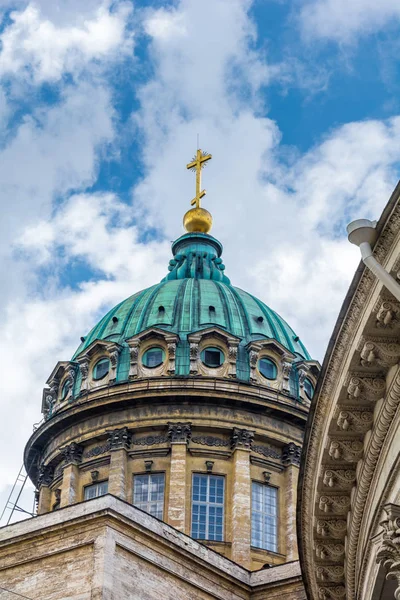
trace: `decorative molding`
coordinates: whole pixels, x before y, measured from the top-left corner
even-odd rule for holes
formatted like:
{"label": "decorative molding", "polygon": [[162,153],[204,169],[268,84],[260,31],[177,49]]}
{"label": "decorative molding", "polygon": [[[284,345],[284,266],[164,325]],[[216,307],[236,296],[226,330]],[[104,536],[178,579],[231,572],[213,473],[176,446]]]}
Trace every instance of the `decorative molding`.
{"label": "decorative molding", "polygon": [[354,431],[364,433],[371,428],[373,420],[373,415],[372,411],[365,409],[359,409],[351,407],[340,411],[337,420],[337,424],[338,428],[344,431]]}
{"label": "decorative molding", "polygon": [[282,463],[286,466],[291,465],[300,466],[301,455],[301,451],[302,451],[301,447],[292,442],[284,446],[282,450]]}
{"label": "decorative molding", "polygon": [[73,442],[61,449],[60,450],[64,460],[64,467],[65,467],[71,464],[78,465],[82,460],[83,450],[83,446],[74,442]]}
{"label": "decorative molding", "polygon": [[231,440],[231,448],[234,450],[239,449],[237,448],[251,450],[252,446],[252,442],[255,434],[255,432],[250,430],[237,428],[235,427],[233,430]]}
{"label": "decorative molding", "polygon": [[203,445],[211,447],[230,447],[230,441],[215,437],[213,436],[205,435],[203,436],[197,436],[191,438],[191,442],[196,444]]}
{"label": "decorative molding", "polygon": [[135,339],[133,340],[126,340],[129,347],[130,358],[130,362],[129,379],[137,378],[138,374],[138,361],[140,344],[140,340]]}
{"label": "decorative molding", "polygon": [[320,587],[318,589],[318,600],[341,600],[346,597],[346,591],[344,585],[336,585],[338,586]]}
{"label": "decorative molding", "polygon": [[347,440],[335,439],[331,441],[328,452],[330,457],[334,460],[339,460],[352,463],[356,462],[362,457],[363,451],[363,443],[358,440]]}
{"label": "decorative molding", "polygon": [[42,487],[49,487],[52,483],[54,475],[54,469],[52,466],[41,463],[39,467],[38,481],[37,484],[38,490]]}
{"label": "decorative molding", "polygon": [[347,522],[343,519],[322,519],[318,518],[316,521],[316,528],[317,534],[326,537],[337,539],[343,539],[346,533],[347,527]]}
{"label": "decorative molding", "polygon": [[376,327],[384,329],[393,329],[399,322],[400,304],[394,301],[390,301],[383,299],[380,297],[378,301],[374,310],[376,314]]}
{"label": "decorative molding", "polygon": [[255,452],[269,458],[281,459],[282,458],[282,454],[280,452],[273,448],[269,446],[264,446],[252,444],[252,448],[253,452]]}
{"label": "decorative molding", "polygon": [[96,457],[109,451],[111,447],[109,440],[108,442],[103,445],[97,446],[83,453],[82,459],[88,459],[94,457]]}
{"label": "decorative molding", "polygon": [[131,443],[131,434],[126,426],[122,428],[107,432],[109,436],[108,443],[109,441],[110,451],[122,449],[129,450]]}
{"label": "decorative molding", "polygon": [[140,438],[133,438],[132,441],[132,445],[143,446],[148,446],[155,445],[163,443],[167,443],[169,441],[169,437],[166,435],[148,435],[148,436]]}
{"label": "decorative molding", "polygon": [[380,399],[384,396],[386,388],[386,381],[383,377],[371,376],[359,376],[359,374],[353,374],[347,386],[348,397],[352,399],[372,401],[376,401]]}
{"label": "decorative molding", "polygon": [[350,509],[350,496],[344,495],[327,495],[325,494],[320,496],[318,506],[321,511],[325,513],[342,514],[346,514]]}
{"label": "decorative molding", "polygon": [[323,483],[330,488],[343,489],[350,489],[353,485],[356,479],[356,474],[355,470],[349,469],[328,469],[324,471],[323,479]]}
{"label": "decorative molding", "polygon": [[171,443],[188,443],[191,436],[191,423],[184,423],[180,422],[176,423],[169,422],[167,423],[168,429],[168,438]]}
{"label": "decorative molding", "polygon": [[89,364],[89,358],[86,356],[82,356],[84,357],[78,358],[78,364],[81,377],[81,391],[82,391],[88,390],[88,386]]}
{"label": "decorative molding", "polygon": [[362,366],[367,367],[371,366],[389,368],[399,362],[400,356],[400,345],[397,340],[398,338],[393,339],[383,338],[374,338],[362,339],[361,342],[360,361]]}
{"label": "decorative molding", "polygon": [[332,582],[342,582],[344,575],[344,567],[341,565],[326,565],[322,566],[318,566],[316,569],[316,576],[318,580],[323,582],[327,581]]}
{"label": "decorative molding", "polygon": [[109,382],[113,384],[116,380],[116,376],[119,356],[121,349],[120,345],[115,347],[109,350],[109,358],[111,367],[109,377]]}
{"label": "decorative molding", "polygon": [[199,344],[200,338],[199,338],[194,341],[191,341],[189,346],[190,358],[190,374],[195,376],[198,372],[199,349]]}
{"label": "decorative molding", "polygon": [[344,544],[340,543],[326,542],[318,541],[315,547],[315,553],[318,559],[336,561],[344,557],[345,549]]}

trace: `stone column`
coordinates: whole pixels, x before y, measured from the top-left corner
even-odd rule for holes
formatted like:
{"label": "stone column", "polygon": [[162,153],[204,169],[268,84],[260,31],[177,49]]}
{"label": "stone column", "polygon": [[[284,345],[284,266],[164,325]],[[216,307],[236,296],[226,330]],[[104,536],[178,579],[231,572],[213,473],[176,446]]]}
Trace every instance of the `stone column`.
{"label": "stone column", "polygon": [[301,447],[291,442],[283,447],[282,457],[282,461],[285,466],[285,479],[284,504],[286,508],[286,514],[284,515],[286,550],[286,561],[298,560],[298,551],[296,529],[296,514],[297,490],[301,452]]}
{"label": "stone column", "polygon": [[60,508],[76,503],[80,500],[79,493],[79,468],[78,466],[82,459],[83,447],[75,442],[73,442],[62,449],[61,452],[64,458],[65,464],[63,471],[63,478],[61,486]]}
{"label": "stone column", "polygon": [[38,484],[39,492],[39,498],[37,510],[37,514],[40,515],[51,511],[51,491],[50,486],[53,480],[54,470],[52,467],[41,464],[39,470]]}
{"label": "stone column", "polygon": [[169,487],[168,523],[180,531],[185,532],[186,506],[186,465],[187,445],[191,435],[191,423],[168,423],[168,434],[171,444],[170,478]]}
{"label": "stone column", "polygon": [[233,482],[232,505],[232,552],[231,557],[233,561],[238,563],[246,568],[250,568],[251,564],[251,489],[250,458],[251,446],[254,435],[254,432],[243,429],[234,428],[232,437],[233,461]]}
{"label": "stone column", "polygon": [[131,435],[127,428],[126,427],[109,432],[109,439],[111,458],[109,472],[108,492],[126,501],[126,485],[128,456],[127,453],[131,444]]}

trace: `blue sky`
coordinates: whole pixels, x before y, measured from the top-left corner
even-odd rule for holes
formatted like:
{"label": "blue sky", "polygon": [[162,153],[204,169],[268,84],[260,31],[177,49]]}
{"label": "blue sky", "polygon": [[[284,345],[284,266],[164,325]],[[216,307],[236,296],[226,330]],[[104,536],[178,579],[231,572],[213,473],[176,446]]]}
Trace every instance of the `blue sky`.
{"label": "blue sky", "polygon": [[0,201],[3,215],[0,224],[1,313],[3,326],[0,348],[3,387],[0,450],[10,458],[0,464],[0,501],[6,494],[22,463],[22,449],[34,423],[40,420],[41,391],[56,362],[71,357],[81,338],[112,305],[164,277],[170,256],[170,242],[182,233],[181,219],[193,196],[194,178],[184,167],[195,152],[198,133],[201,147],[214,155],[203,176],[208,193],[204,203],[214,216],[213,234],[222,241],[227,272],[233,283],[254,293],[282,315],[299,334],[313,356],[321,360],[341,304],[360,256],[345,238],[345,224],[357,217],[378,218],[397,182],[400,162],[399,49],[400,6],[397,0],[207,0],[142,1],[120,0],[0,0],[1,23],[0,34]]}

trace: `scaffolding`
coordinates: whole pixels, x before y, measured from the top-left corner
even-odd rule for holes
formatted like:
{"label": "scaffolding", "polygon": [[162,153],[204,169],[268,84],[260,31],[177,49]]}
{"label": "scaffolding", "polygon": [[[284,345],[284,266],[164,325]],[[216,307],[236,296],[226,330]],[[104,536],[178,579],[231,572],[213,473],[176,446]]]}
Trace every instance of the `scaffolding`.
{"label": "scaffolding", "polygon": [[36,502],[34,497],[32,512],[28,511],[19,505],[20,499],[26,483],[28,475],[23,464],[22,465],[7,500],[0,517],[0,524],[5,517],[7,526],[10,522],[15,512],[20,512],[32,517],[36,515]]}

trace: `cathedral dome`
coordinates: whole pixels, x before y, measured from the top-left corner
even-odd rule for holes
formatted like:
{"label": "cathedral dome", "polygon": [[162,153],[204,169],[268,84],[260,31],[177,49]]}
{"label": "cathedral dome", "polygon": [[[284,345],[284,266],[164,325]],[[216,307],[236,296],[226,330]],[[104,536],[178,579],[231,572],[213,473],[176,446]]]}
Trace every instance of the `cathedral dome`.
{"label": "cathedral dome", "polygon": [[238,339],[237,378],[248,381],[250,372],[247,345],[258,340],[274,340],[300,360],[309,360],[310,356],[299,338],[285,320],[260,300],[239,288],[232,286],[227,276],[221,259],[222,247],[219,241],[209,235],[200,233],[187,233],[174,242],[172,248],[174,257],[170,262],[168,275],[159,283],[129,297],[107,313],[85,338],[75,354],[72,361],[98,340],[114,343],[121,347],[116,382],[128,379],[130,359],[128,340],[152,328],[178,335],[175,375],[190,375],[189,344],[188,336],[214,327]]}

